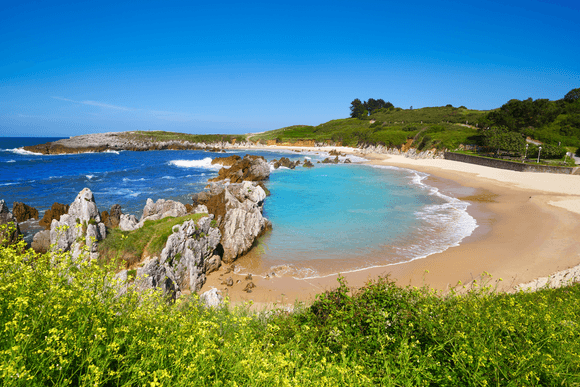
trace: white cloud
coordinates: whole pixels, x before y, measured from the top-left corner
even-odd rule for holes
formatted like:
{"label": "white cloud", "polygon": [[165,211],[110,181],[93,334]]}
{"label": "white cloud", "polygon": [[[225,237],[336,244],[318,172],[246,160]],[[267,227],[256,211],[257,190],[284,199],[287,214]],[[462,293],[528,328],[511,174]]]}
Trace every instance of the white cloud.
{"label": "white cloud", "polygon": [[81,101],[76,101],[71,99],[60,97],[54,96],[51,98],[55,99],[74,103],[92,106],[94,106],[112,109],[126,111],[134,111],[138,109],[133,109],[122,106],[118,106],[100,102],[96,101],[87,100]]}

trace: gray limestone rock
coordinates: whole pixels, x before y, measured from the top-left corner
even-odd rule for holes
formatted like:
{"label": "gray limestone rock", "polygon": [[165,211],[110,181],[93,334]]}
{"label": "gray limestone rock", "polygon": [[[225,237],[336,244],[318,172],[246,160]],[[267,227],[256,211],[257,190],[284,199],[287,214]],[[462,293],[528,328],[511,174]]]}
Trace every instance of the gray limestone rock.
{"label": "gray limestone rock", "polygon": [[137,219],[134,215],[122,214],[120,215],[119,228],[123,231],[131,231],[135,230],[139,228]]}
{"label": "gray limestone rock", "polygon": [[71,251],[74,259],[80,257],[83,251],[83,247],[87,246],[90,259],[95,259],[98,257],[97,248],[97,242],[106,237],[106,226],[101,222],[101,218],[95,202],[93,192],[89,189],[85,187],[77,196],[74,201],[70,206],[68,212],[60,217],[60,221],[55,219],[52,220],[50,231],[50,240],[51,244],[56,244],[56,249],[64,251]]}
{"label": "gray limestone rock", "polygon": [[178,217],[183,216],[187,214],[187,210],[184,204],[171,200],[160,199],[155,202],[151,199],[147,199],[140,222],[141,224],[146,220],[156,220],[171,216],[174,217]]}
{"label": "gray limestone rock", "polygon": [[216,308],[220,306],[223,302],[223,297],[218,289],[214,288],[211,289],[205,292],[200,295],[200,301],[207,307],[211,307]]}
{"label": "gray limestone rock", "polygon": [[34,235],[33,240],[31,244],[31,248],[35,251],[39,253],[45,253],[49,250],[50,246],[50,230],[44,230],[39,232]]}
{"label": "gray limestone rock", "polygon": [[0,229],[0,244],[12,244],[18,241],[18,238],[21,233],[18,224],[16,217],[10,212],[4,200],[0,200],[0,226],[7,225]]}

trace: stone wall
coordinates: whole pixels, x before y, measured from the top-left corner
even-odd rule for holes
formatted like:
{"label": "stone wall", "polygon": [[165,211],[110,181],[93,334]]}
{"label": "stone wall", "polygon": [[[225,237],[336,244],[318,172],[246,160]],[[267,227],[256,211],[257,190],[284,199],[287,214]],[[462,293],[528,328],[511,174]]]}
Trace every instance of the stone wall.
{"label": "stone wall", "polygon": [[449,152],[445,152],[444,158],[450,160],[463,162],[497,168],[525,172],[553,173],[566,174],[571,174],[580,175],[580,167],[563,167],[539,165],[534,165],[498,159],[493,159],[475,156]]}

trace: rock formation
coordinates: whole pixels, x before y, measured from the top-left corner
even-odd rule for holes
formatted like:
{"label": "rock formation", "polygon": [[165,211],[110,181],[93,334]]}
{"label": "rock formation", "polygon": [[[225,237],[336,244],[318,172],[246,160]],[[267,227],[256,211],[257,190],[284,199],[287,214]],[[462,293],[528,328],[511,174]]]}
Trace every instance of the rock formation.
{"label": "rock formation", "polygon": [[97,242],[105,238],[106,234],[106,227],[101,221],[101,217],[97,208],[92,191],[86,187],[77,196],[74,201],[70,206],[67,213],[61,216],[59,220],[53,219],[50,230],[50,237],[51,245],[55,244],[57,250],[70,251],[75,259],[81,256],[83,246],[87,246],[90,258],[95,260],[98,256],[97,249]]}
{"label": "rock formation", "polygon": [[50,248],[50,230],[44,230],[39,232],[34,235],[33,240],[31,244],[31,248],[38,253],[42,254],[47,252]]}
{"label": "rock formation", "polygon": [[17,242],[21,233],[18,224],[16,217],[8,210],[8,206],[6,205],[4,200],[0,200],[0,244],[5,245],[9,245]]}
{"label": "rock formation", "polygon": [[[231,183],[240,183],[243,181],[261,181],[267,179],[270,173],[270,169],[265,159],[261,156],[247,155],[243,159],[239,159],[233,163],[230,167],[224,167],[219,170],[217,177],[209,180],[211,182],[216,182],[228,179]],[[211,161],[227,159],[229,163],[233,156],[228,158],[217,158]]]}
{"label": "rock formation", "polygon": [[111,228],[115,228],[119,227],[120,219],[122,212],[120,204],[115,204],[111,207],[109,212],[105,211],[101,212],[102,221],[106,227]]}
{"label": "rock formation", "polygon": [[[132,231],[142,227],[147,220],[157,220],[169,217],[180,217],[185,215],[189,212],[184,204],[171,200],[160,199],[155,202],[152,199],[148,198],[145,206],[141,218],[138,222],[134,215],[121,214],[119,218],[119,228],[124,231]],[[192,212],[196,212],[195,208]]]}
{"label": "rock formation", "polygon": [[271,227],[271,223],[262,215],[264,198],[266,198],[266,193],[258,184],[248,181],[238,184],[223,185],[213,184],[209,193],[196,196],[197,203],[203,203],[207,208],[209,213],[214,215],[217,224],[222,234],[221,244],[224,250],[222,258],[224,263],[230,263],[250,250],[256,238],[263,234],[267,229]]}
{"label": "rock formation", "polygon": [[314,167],[314,166],[310,160],[309,159],[305,159],[303,163],[303,167],[310,168]]}
{"label": "rock formation", "polygon": [[[178,297],[185,291],[199,291],[206,280],[206,275],[219,267],[221,261],[219,244],[221,235],[219,230],[212,222],[213,216],[200,218],[197,222],[190,220],[180,225],[174,226],[160,257],[154,257],[147,260],[136,271],[135,285],[137,290],[142,290],[154,288],[160,288],[168,298],[173,299]],[[128,281],[128,269],[117,274],[117,278]]]}
{"label": "rock formation", "polygon": [[334,159],[329,158],[325,158],[322,162],[322,163],[337,164],[339,163],[339,159],[337,155]]}
{"label": "rock formation", "polygon": [[43,227],[47,230],[50,230],[53,219],[60,220],[61,216],[67,213],[70,206],[54,202],[50,210],[47,210],[44,214],[43,218],[40,220],[39,225]]}
{"label": "rock formation", "polygon": [[39,215],[38,210],[26,204],[19,202],[13,202],[13,208],[12,212],[18,222],[22,222],[26,221],[30,219],[38,219]]}
{"label": "rock formation", "polygon": [[211,307],[216,308],[220,306],[223,302],[223,297],[218,289],[214,288],[211,289],[201,294],[199,298],[202,303],[207,307]]}
{"label": "rock formation", "polygon": [[275,169],[277,169],[281,167],[285,167],[291,169],[295,169],[296,166],[300,165],[300,164],[299,160],[294,162],[285,157],[283,157],[278,160],[275,159],[271,161],[271,166],[272,164]]}

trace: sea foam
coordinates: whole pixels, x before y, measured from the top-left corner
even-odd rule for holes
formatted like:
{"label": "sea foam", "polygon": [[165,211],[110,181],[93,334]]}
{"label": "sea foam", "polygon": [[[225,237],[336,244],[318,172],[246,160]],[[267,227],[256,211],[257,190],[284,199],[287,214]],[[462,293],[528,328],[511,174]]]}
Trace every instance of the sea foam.
{"label": "sea foam", "polygon": [[168,163],[177,167],[188,168],[193,168],[214,169],[219,170],[222,166],[218,164],[211,165],[212,159],[213,158],[207,157],[201,160],[173,160]]}

